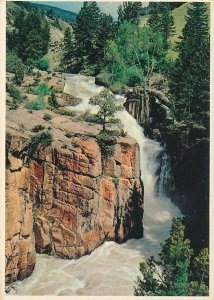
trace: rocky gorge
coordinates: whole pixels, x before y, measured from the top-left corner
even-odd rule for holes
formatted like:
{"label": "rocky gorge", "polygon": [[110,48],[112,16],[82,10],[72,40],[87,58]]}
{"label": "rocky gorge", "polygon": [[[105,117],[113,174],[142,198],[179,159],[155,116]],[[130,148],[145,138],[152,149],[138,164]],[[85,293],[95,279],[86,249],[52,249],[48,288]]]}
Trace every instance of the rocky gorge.
{"label": "rocky gorge", "polygon": [[[53,112],[49,112],[53,118],[48,122],[43,119],[43,111],[36,111],[30,112],[22,106],[16,110],[7,110],[6,157],[7,158],[6,179],[6,280],[7,283],[30,276],[36,263],[36,253],[44,253],[63,258],[76,258],[91,252],[105,241],[110,240],[120,243],[130,238],[139,238],[143,236],[143,186],[140,176],[140,164],[139,147],[136,141],[130,137],[122,137],[118,138],[113,155],[105,159],[101,157],[101,150],[96,141],[96,136],[100,129],[98,125],[93,126],[84,122],[73,122],[71,117],[58,115]],[[32,158],[28,158],[27,150],[32,134],[31,130],[36,124],[41,124],[49,130],[53,136],[53,142],[50,147],[38,147]]]}

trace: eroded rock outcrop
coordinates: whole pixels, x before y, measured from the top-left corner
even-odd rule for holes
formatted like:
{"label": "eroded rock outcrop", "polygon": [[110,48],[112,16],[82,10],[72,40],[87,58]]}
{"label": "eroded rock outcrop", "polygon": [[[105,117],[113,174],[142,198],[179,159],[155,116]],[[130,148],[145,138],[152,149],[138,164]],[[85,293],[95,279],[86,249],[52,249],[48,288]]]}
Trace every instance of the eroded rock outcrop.
{"label": "eroded rock outcrop", "polygon": [[33,214],[32,202],[29,197],[30,175],[29,168],[25,167],[21,158],[20,159],[19,151],[23,146],[23,141],[22,137],[12,137],[7,134],[7,144],[11,152],[7,152],[6,186],[6,202],[5,206],[6,220],[6,231],[5,235],[6,239],[5,252],[6,274],[6,282],[11,282],[18,279],[22,279],[30,275],[34,269],[36,256],[35,249],[35,245],[33,231],[33,219],[32,212]]}
{"label": "eroded rock outcrop", "polygon": [[155,122],[160,122],[164,119],[171,119],[172,117],[171,108],[171,104],[170,100],[166,97],[164,93],[153,88],[147,88],[146,91],[143,87],[139,86],[129,91],[126,95],[127,100],[124,105],[129,113],[137,120],[139,124],[144,124],[149,123],[151,127]]}
{"label": "eroded rock outcrop", "polygon": [[[35,264],[35,248],[37,253],[45,253],[65,258],[79,257],[92,251],[106,240],[112,240],[120,243],[125,241],[129,238],[139,238],[143,236],[143,186],[140,179],[139,146],[133,138],[119,138],[114,150],[114,155],[105,160],[101,156],[101,151],[96,141],[97,129],[77,123],[72,129],[73,137],[67,138],[65,134],[68,125],[66,117],[59,117],[54,115],[49,127],[54,137],[54,141],[51,147],[39,147],[27,164],[26,147],[29,141],[30,129],[34,124],[34,119],[41,124],[45,122],[39,112],[34,112],[29,125],[27,114],[24,119],[20,109],[20,115],[15,112],[8,113],[10,120],[7,127],[7,200],[6,208],[7,220],[7,227],[6,256],[11,252],[9,248],[11,244],[17,243],[17,255],[10,267],[6,266],[9,281],[28,276],[32,271]],[[22,119],[25,120],[26,124],[21,124]],[[61,146],[66,142],[66,147]]]}

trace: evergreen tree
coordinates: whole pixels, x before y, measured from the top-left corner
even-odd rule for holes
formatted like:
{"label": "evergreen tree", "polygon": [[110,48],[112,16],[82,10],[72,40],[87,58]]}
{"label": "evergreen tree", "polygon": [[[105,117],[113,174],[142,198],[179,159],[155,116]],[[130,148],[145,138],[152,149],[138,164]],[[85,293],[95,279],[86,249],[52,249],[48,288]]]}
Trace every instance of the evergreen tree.
{"label": "evergreen tree", "polygon": [[59,106],[59,102],[58,104],[57,98],[53,89],[52,89],[51,93],[48,98],[48,103],[51,107],[58,108]]}
{"label": "evergreen tree", "polygon": [[9,37],[8,44],[9,48],[12,48],[23,61],[25,63],[30,60],[34,60],[35,61],[42,57],[47,52],[50,35],[49,32],[49,25],[47,21],[35,10],[31,10],[30,12],[26,13],[18,11],[15,18],[14,23],[15,28]]}
{"label": "evergreen tree", "polygon": [[118,23],[119,25],[125,21],[127,21],[133,24],[138,25],[139,23],[139,17],[142,7],[142,3],[140,2],[123,2],[123,4],[118,7]]}
{"label": "evergreen tree", "polygon": [[99,8],[96,2],[87,2],[87,1],[83,3],[83,6],[77,15],[76,22],[73,27],[75,38],[76,46],[75,44],[76,52],[76,56],[79,60],[80,65],[89,64],[95,64],[98,56],[97,41],[97,34],[99,30],[100,26],[101,13]]}
{"label": "evergreen tree", "polygon": [[115,24],[111,15],[108,15],[104,13],[101,13],[100,23],[98,32],[97,33],[97,42],[96,42],[98,50],[99,62],[100,60],[103,64],[103,60],[105,55],[105,49],[107,44],[109,40],[114,40],[116,31]]}
{"label": "evergreen tree", "polygon": [[171,91],[174,98],[175,108],[175,112],[178,120],[187,119],[191,119],[196,121],[205,125],[209,123],[207,118],[209,109],[209,87],[210,81],[209,77],[210,69],[209,65],[210,61],[210,49],[209,38],[208,23],[207,8],[205,3],[191,3],[191,7],[187,10],[186,24],[183,30],[183,35],[180,44],[178,45],[179,53],[179,57],[176,63],[175,69],[171,78]]}
{"label": "evergreen tree", "polygon": [[168,49],[169,45],[169,39],[174,33],[175,28],[174,27],[174,19],[172,15],[171,14],[171,8],[170,3],[166,3],[162,2],[164,3],[151,3],[150,6],[150,11],[151,15],[148,20],[148,22],[149,26],[153,28],[154,31],[157,31],[161,33],[164,43],[166,49]]}
{"label": "evergreen tree", "polygon": [[[191,259],[193,252],[190,246],[190,241],[185,238],[185,228],[180,217],[172,220],[172,225],[169,238],[162,243],[162,249],[160,255],[160,262],[151,257],[144,262],[140,264],[140,271],[143,277],[138,277],[137,282],[137,286],[134,293],[137,296],[179,296],[196,295],[200,296],[208,295],[208,286],[206,285],[208,276],[208,253],[207,249],[203,249],[200,253],[198,257],[194,258],[193,263],[194,268],[191,270]],[[191,274],[195,272],[194,276]]]}
{"label": "evergreen tree", "polygon": [[64,35],[63,55],[61,62],[61,63],[66,71],[70,71],[72,67],[72,62],[74,58],[74,48],[72,40],[72,36],[70,28],[68,28],[70,27],[66,28]]}

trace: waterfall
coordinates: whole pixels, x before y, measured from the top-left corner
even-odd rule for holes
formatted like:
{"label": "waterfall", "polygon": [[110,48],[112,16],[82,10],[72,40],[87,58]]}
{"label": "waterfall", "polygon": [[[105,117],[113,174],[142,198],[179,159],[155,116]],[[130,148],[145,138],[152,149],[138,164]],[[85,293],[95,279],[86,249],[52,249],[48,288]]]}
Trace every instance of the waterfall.
{"label": "waterfall", "polygon": [[[74,295],[97,296],[129,296],[133,295],[133,288],[136,279],[139,274],[138,268],[141,261],[151,255],[156,256],[160,250],[160,242],[168,237],[172,217],[179,216],[180,212],[172,203],[165,193],[170,182],[170,168],[169,159],[162,146],[158,143],[145,137],[142,128],[138,125],[136,121],[127,111],[124,110],[116,115],[121,120],[128,135],[136,139],[140,148],[141,177],[144,184],[144,195],[145,209],[143,222],[144,224],[144,238],[137,240],[132,239],[121,245],[111,242],[106,242],[92,253],[77,260],[65,260],[45,255],[37,255],[37,260],[35,269],[33,273],[29,278],[17,283],[17,295],[66,295],[70,296]],[[82,103],[72,109],[82,111],[89,109],[94,109],[88,103],[91,96],[98,93],[102,88],[95,85],[93,77],[88,77],[81,75],[68,75],[66,81],[64,92],[70,93],[83,99]],[[119,95],[116,97],[119,104],[125,101],[124,97]]]}

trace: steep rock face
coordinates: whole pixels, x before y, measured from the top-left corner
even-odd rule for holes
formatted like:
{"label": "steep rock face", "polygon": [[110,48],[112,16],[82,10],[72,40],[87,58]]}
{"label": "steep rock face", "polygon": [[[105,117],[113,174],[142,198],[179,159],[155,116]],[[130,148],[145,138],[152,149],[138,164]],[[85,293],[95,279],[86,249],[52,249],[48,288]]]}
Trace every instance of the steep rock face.
{"label": "steep rock face", "polygon": [[132,89],[126,95],[126,101],[124,105],[128,112],[137,120],[139,124],[143,124],[147,134],[151,137],[161,141],[161,128],[160,124],[166,119],[170,122],[173,118],[171,110],[171,103],[169,99],[164,95],[164,93],[153,88],[147,88],[146,90],[142,87],[139,86]]}
{"label": "steep rock face", "polygon": [[6,205],[5,203],[6,211],[6,235],[5,233],[6,241],[5,255],[6,271],[6,283],[11,282],[18,279],[22,279],[31,274],[34,268],[36,259],[35,250],[35,244],[33,231],[32,203],[29,197],[29,192],[30,176],[29,169],[23,165],[23,161],[19,156],[19,148],[22,147],[22,138],[13,137],[8,137],[7,141],[9,144],[10,151],[7,156],[6,185]]}
{"label": "steep rock face", "polygon": [[85,140],[78,138],[73,138],[71,149],[53,148],[41,149],[37,152],[36,160],[31,161],[30,166],[31,173],[30,186],[30,197],[34,203],[36,214],[34,228],[37,252],[42,253],[46,253],[69,258],[78,257],[90,252],[106,240],[114,240],[121,243],[131,237],[142,237],[143,232],[142,225],[142,217],[143,213],[142,202],[142,186],[139,177],[139,156],[138,147],[136,143],[127,139],[122,140],[116,147],[115,155],[106,161],[102,161],[100,149],[95,140],[92,138]]}
{"label": "steep rock face", "polygon": [[[143,236],[143,187],[140,177],[139,148],[135,140],[131,138],[119,138],[114,150],[114,155],[104,160],[101,156],[101,151],[96,141],[96,129],[77,123],[73,128],[73,137],[68,139],[62,132],[68,127],[67,117],[53,117],[52,130],[54,141],[51,147],[39,147],[28,163],[27,158],[27,146],[29,142],[30,128],[34,126],[34,121],[43,123],[42,114],[35,112],[29,123],[27,116],[21,117],[23,113],[23,108],[20,114],[10,112],[10,120],[7,127],[7,165],[6,234],[6,255],[9,259],[6,263],[6,281],[9,282],[29,276],[33,270],[35,263],[35,252],[47,254],[65,258],[79,257],[92,251],[106,240],[113,240],[120,243],[125,241],[129,238],[138,238]],[[68,143],[67,149],[62,147],[64,141]],[[22,118],[26,124],[21,124]]]}

